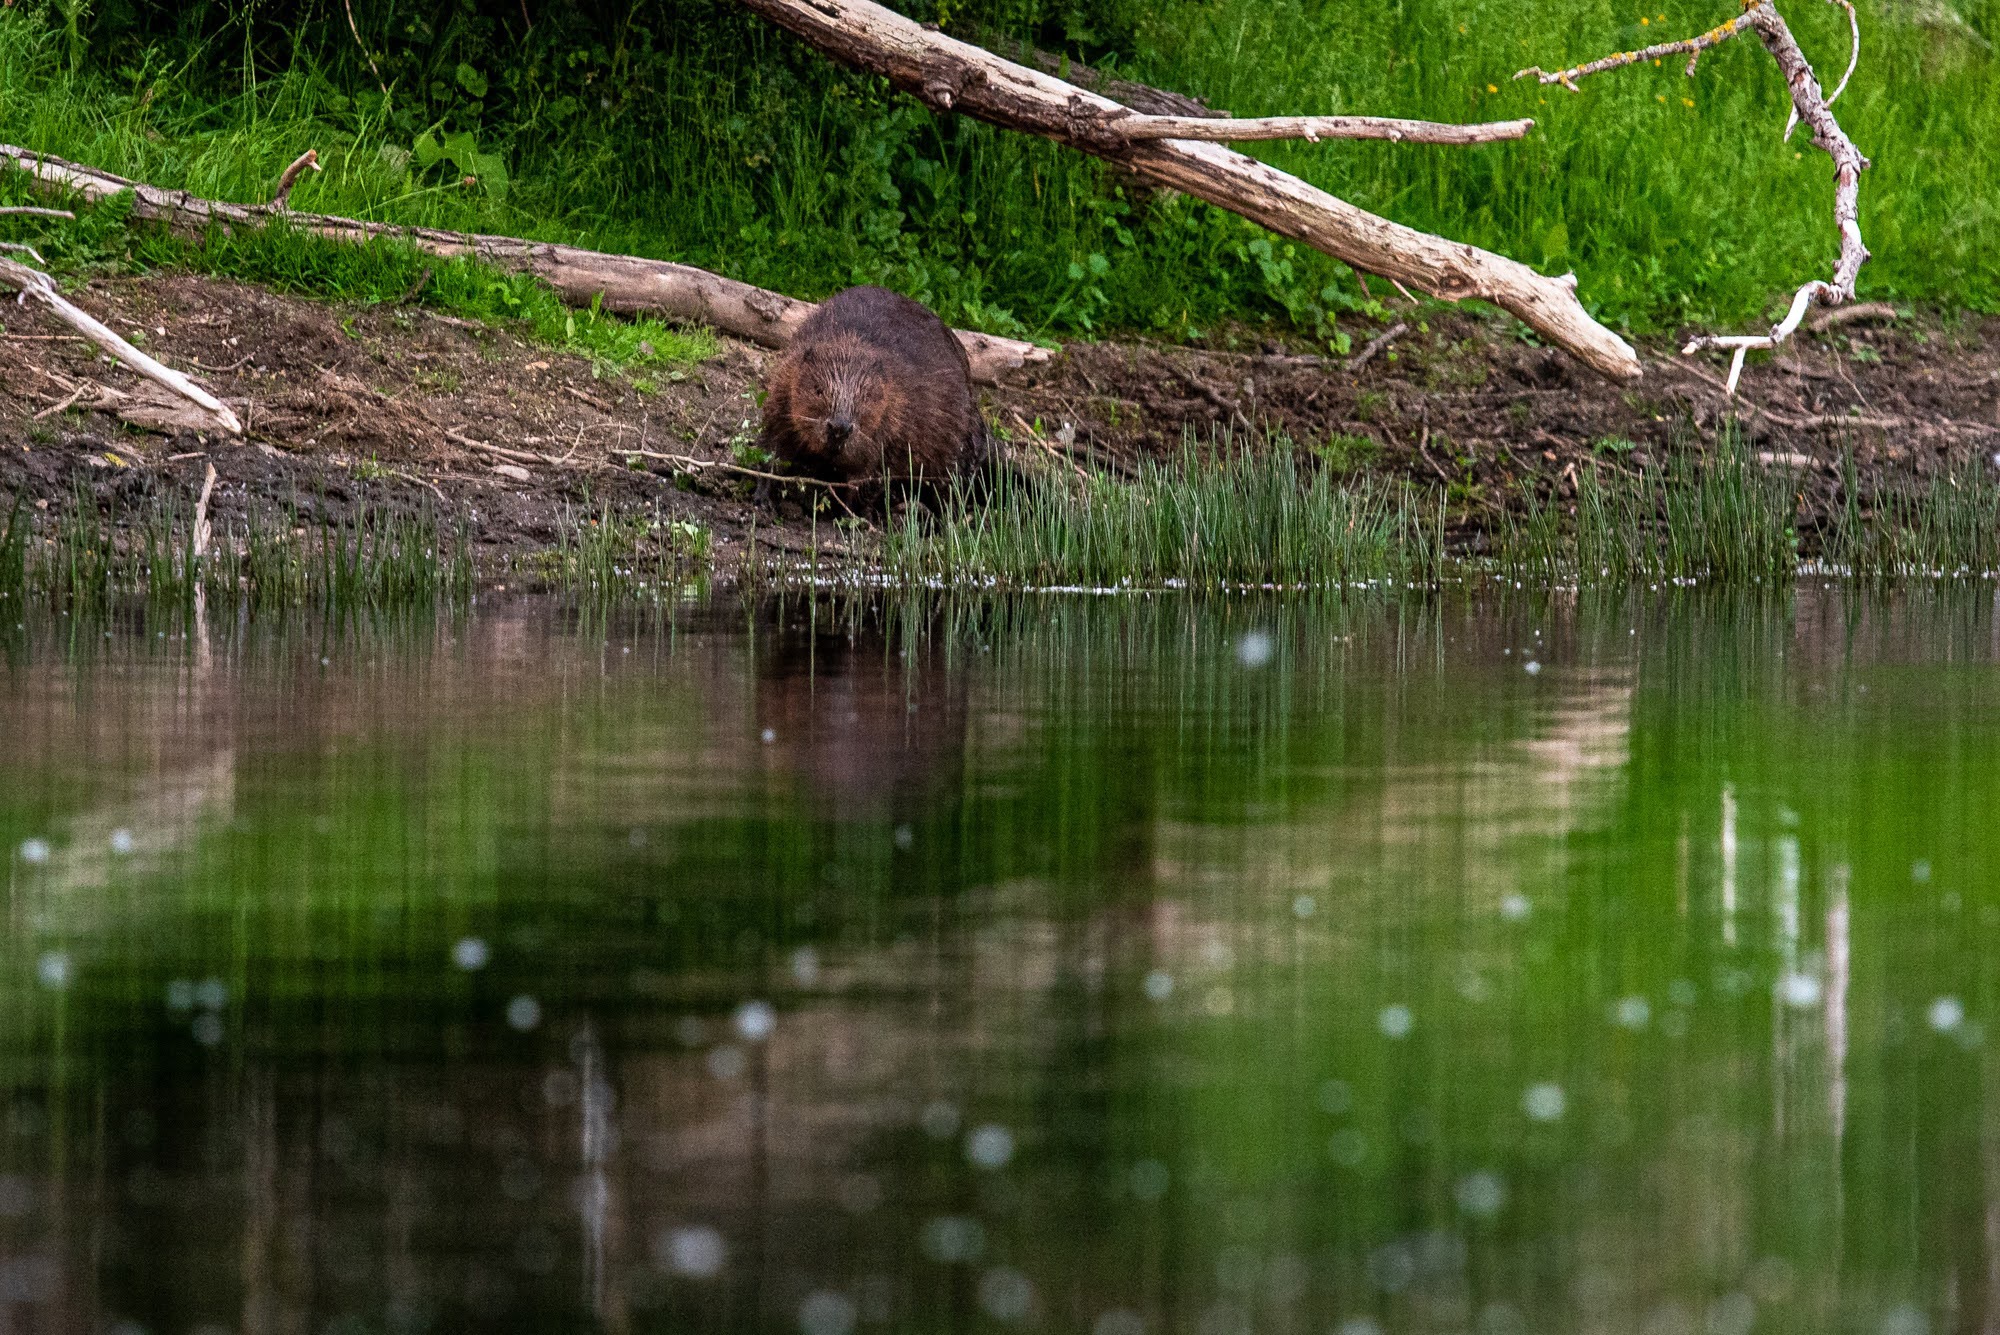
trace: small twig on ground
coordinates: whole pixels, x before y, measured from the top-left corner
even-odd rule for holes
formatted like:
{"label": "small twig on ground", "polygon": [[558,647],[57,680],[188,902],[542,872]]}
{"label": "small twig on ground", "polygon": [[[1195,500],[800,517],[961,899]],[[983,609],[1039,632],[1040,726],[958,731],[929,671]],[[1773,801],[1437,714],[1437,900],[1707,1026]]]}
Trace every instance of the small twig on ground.
{"label": "small twig on ground", "polygon": [[1409,327],[1407,323],[1399,321],[1389,329],[1370,341],[1348,361],[1346,368],[1349,372],[1357,371],[1366,365],[1398,338],[1408,332]]}
{"label": "small twig on ground", "polygon": [[71,210],[31,206],[0,206],[0,216],[29,216],[46,217],[67,220],[75,220],[75,215]]}
{"label": "small twig on ground", "polygon": [[64,399],[57,403],[34,414],[32,420],[39,421],[58,414],[64,411],[76,403],[84,394],[87,386],[79,386]]}
{"label": "small twig on ground", "polygon": [[432,268],[425,266],[410,287],[401,295],[394,304],[398,306],[405,306],[415,301],[430,282],[433,276]]}
{"label": "small twig on ground", "polygon": [[722,461],[697,459],[690,456],[631,448],[607,447],[609,453],[618,458],[644,458],[668,462],[686,471],[697,472],[712,470],[719,470],[743,476],[781,483],[825,488],[831,490],[851,490],[859,484],[848,482],[833,482],[793,475],[782,475],[756,470]]}
{"label": "small twig on ground", "polygon": [[1824,332],[1831,328],[1852,323],[1875,320],[1892,321],[1900,318],[1900,314],[1892,304],[1876,302],[1826,309],[1806,323],[1809,330],[1816,333]]}
{"label": "small twig on ground", "polygon": [[473,450],[516,462],[537,464],[553,467],[562,467],[561,462],[541,454],[494,445],[474,439],[452,428],[443,428],[443,434],[450,440]]}
{"label": "small twig on ground", "polygon": [[289,165],[280,176],[275,193],[268,207],[277,210],[286,209],[289,195],[301,173],[308,168],[315,172],[321,171],[316,149],[309,149]]}
{"label": "small twig on ground", "polygon": [[613,411],[610,405],[595,397],[573,386],[564,385],[565,392],[582,402],[599,410],[608,413]]}
{"label": "small twig on ground", "polygon": [[190,363],[197,368],[211,374],[225,374],[232,373],[240,369],[254,358],[256,354],[252,352],[246,354],[235,362],[227,366],[213,367],[201,363],[198,358],[190,358]]}
{"label": "small twig on ground", "polygon": [[387,475],[395,477],[423,486],[432,492],[442,504],[449,508],[451,503],[448,497],[433,483],[415,475],[396,469],[385,470]]}
{"label": "small twig on ground", "polygon": [[0,242],[0,251],[25,254],[29,256],[38,264],[46,266],[47,262],[34,247],[25,243],[18,243]]}

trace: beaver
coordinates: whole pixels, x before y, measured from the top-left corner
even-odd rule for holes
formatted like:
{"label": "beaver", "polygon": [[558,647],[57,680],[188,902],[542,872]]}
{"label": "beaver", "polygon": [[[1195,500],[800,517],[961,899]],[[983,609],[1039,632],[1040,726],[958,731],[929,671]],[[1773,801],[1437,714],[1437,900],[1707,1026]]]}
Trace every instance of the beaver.
{"label": "beaver", "polygon": [[986,433],[972,394],[968,356],[956,336],[926,306],[878,286],[856,286],[832,296],[804,321],[769,377],[763,411],[763,447],[798,471],[833,481],[950,481],[978,470],[986,459]]}

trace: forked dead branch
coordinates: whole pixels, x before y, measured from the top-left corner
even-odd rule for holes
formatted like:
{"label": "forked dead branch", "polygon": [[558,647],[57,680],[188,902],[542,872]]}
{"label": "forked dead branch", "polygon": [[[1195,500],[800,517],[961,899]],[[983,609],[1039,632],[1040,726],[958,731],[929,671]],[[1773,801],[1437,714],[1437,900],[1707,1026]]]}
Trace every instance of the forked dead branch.
{"label": "forked dead branch", "polygon": [[1251,120],[1149,116],[1048,73],[1026,67],[917,23],[869,0],[739,0],[744,5],[839,61],[876,74],[938,111],[957,111],[1009,129],[1032,133],[1115,163],[1150,183],[1180,190],[1312,246],[1353,266],[1448,300],[1483,299],[1501,307],[1602,374],[1619,380],[1640,376],[1640,362],[1629,344],[1592,318],[1577,299],[1573,276],[1549,277],[1513,260],[1388,221],[1267,164],[1209,141],[1260,138],[1370,137],[1462,145],[1519,137],[1530,123],[1517,121],[1481,126],[1452,126],[1371,118],[1285,117]]}
{"label": "forked dead branch", "polygon": [[1741,0],[1744,13],[1696,37],[1662,44],[1551,72],[1536,67],[1521,71],[1515,78],[1536,77],[1542,84],[1557,84],[1578,93],[1578,78],[1671,55],[1687,55],[1686,75],[1694,75],[1701,54],[1745,32],[1755,32],[1786,78],[1793,106],[1783,136],[1787,141],[1800,121],[1811,130],[1814,141],[1835,163],[1835,218],[1841,246],[1831,280],[1813,280],[1798,288],[1784,318],[1766,334],[1699,336],[1683,348],[1683,356],[1708,348],[1733,349],[1726,391],[1734,395],[1748,350],[1774,348],[1792,336],[1812,305],[1838,306],[1853,300],[1858,272],[1870,256],[1858,225],[1859,175],[1871,165],[1840,126],[1830,107],[1850,81],[1859,60],[1860,38],[1858,19],[1851,0],[1827,0],[1845,9],[1849,21],[1851,45],[1847,71],[1831,96],[1825,95],[1811,65],[1773,0]]}

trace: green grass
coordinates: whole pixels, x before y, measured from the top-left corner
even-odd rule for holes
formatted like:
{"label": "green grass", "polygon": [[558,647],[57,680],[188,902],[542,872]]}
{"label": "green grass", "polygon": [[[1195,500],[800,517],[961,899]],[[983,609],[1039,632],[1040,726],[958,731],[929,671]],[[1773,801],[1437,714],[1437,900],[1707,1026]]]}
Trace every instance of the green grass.
{"label": "green grass", "polygon": [[[391,85],[386,99],[357,55],[339,7],[128,7],[89,12],[72,41],[64,11],[27,1],[0,11],[0,137],[205,195],[262,201],[285,162],[315,146],[328,166],[296,189],[297,208],[554,239],[687,261],[808,297],[858,281],[882,281],[932,303],[951,321],[1005,333],[1071,336],[1116,328],[1195,337],[1245,321],[1330,340],[1369,303],[1344,267],[1178,195],[1135,196],[1101,165],[1039,140],[932,113],[870,79],[835,70],[774,29],[717,0],[665,0],[657,7],[546,6],[524,35],[511,6],[487,0],[425,18],[361,0],[355,10]],[[1386,8],[1369,0],[1154,0],[1066,9],[1073,48],[1133,76],[1205,96],[1237,113],[1368,112],[1461,120],[1534,115],[1541,126],[1526,142],[1470,149],[1351,143],[1266,145],[1259,155],[1397,221],[1490,247],[1553,273],[1576,269],[1584,301],[1609,321],[1634,327],[1751,322],[1833,259],[1828,161],[1802,143],[1781,143],[1786,93],[1766,53],[1743,39],[1707,56],[1692,81],[1670,62],[1596,77],[1575,96],[1510,79],[1525,64],[1552,66],[1707,28],[1738,9],[1733,0],[1434,0]],[[1840,115],[1875,167],[1864,180],[1861,223],[1878,258],[1863,272],[1863,295],[2000,309],[2000,64],[1974,40],[1948,38],[1894,16],[1909,7],[1863,0],[1864,58]],[[1786,13],[1829,80],[1845,61],[1845,20],[1833,6],[1786,0]],[[1064,39],[1057,5],[989,2],[974,9],[1005,22],[1037,9],[1044,44]],[[1955,0],[1973,29],[1997,35],[1997,0]]]}
{"label": "green grass", "polygon": [[1111,586],[1222,588],[1250,585],[1311,585],[1391,579],[1411,581],[1436,579],[1445,564],[1441,514],[1406,491],[1372,483],[1341,485],[1328,469],[1311,466],[1284,441],[1255,449],[1222,444],[1210,454],[1189,449],[1175,462],[1144,461],[1131,482],[1094,477],[1004,475],[987,498],[957,492],[932,514],[912,509],[884,537],[880,559],[883,570],[901,581],[1010,587]]}
{"label": "green grass", "polygon": [[[639,375],[647,368],[684,368],[713,356],[718,344],[712,331],[607,315],[598,308],[571,309],[542,281],[467,258],[441,259],[389,238],[360,245],[329,241],[279,222],[260,230],[212,231],[194,238],[132,221],[130,197],[120,196],[95,204],[65,201],[78,216],[75,221],[34,218],[16,219],[8,235],[34,247],[56,274],[71,277],[97,272],[170,268],[235,279],[324,300],[393,307],[422,306],[518,334],[526,340],[588,357],[601,369]],[[24,178],[0,176],[0,202],[24,202],[33,197]]]}
{"label": "green grass", "polygon": [[240,522],[215,522],[208,552],[194,556],[192,498],[169,492],[127,512],[105,507],[81,489],[59,506],[41,534],[30,532],[27,507],[18,499],[10,503],[10,519],[0,531],[0,608],[41,604],[64,612],[102,611],[125,599],[143,598],[156,607],[191,608],[203,597],[212,605],[266,613],[305,608],[327,614],[428,608],[464,600],[475,588],[470,536],[462,530],[446,530],[429,510],[399,513],[363,504],[350,515],[307,522],[300,511],[252,512]]}

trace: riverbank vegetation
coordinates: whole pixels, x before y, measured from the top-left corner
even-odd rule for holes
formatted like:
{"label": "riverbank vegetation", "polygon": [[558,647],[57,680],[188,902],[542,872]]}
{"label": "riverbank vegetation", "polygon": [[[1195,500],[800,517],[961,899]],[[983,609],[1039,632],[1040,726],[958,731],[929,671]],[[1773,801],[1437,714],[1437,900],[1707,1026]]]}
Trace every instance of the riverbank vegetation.
{"label": "riverbank vegetation", "polygon": [[[1336,344],[1379,306],[1345,267],[1186,198],[1136,190],[1105,166],[1042,142],[929,111],[817,56],[723,0],[663,0],[653,7],[466,5],[428,17],[358,2],[361,51],[337,7],[136,5],[101,10],[29,1],[0,11],[0,133],[15,142],[200,195],[261,201],[292,156],[316,147],[327,169],[300,182],[299,208],[540,237],[691,262],[802,297],[878,280],[927,301],[951,322],[994,332],[1072,338],[1117,329],[1199,341],[1245,325]],[[1020,36],[1245,115],[1306,110],[1471,119],[1534,115],[1540,127],[1523,143],[1470,150],[1347,143],[1262,145],[1257,151],[1290,171],[1406,223],[1498,250],[1552,272],[1576,269],[1587,304],[1628,329],[1752,321],[1830,256],[1826,162],[1779,140],[1785,94],[1761,50],[1739,43],[1710,54],[1693,81],[1665,67],[1591,85],[1578,97],[1510,79],[1513,71],[1710,27],[1719,14],[1706,0],[1673,0],[1646,12],[1597,0],[1465,0],[1386,11],[1364,2],[1080,5],[993,0],[947,7],[947,28],[976,37]],[[1862,0],[1866,56],[1842,105],[1843,122],[1875,163],[1863,193],[1862,225],[1876,254],[1863,294],[1993,310],[2000,302],[2000,85],[1990,0],[1914,8]],[[1823,68],[1840,67],[1846,24],[1834,8],[1800,4],[1790,18]]]}

